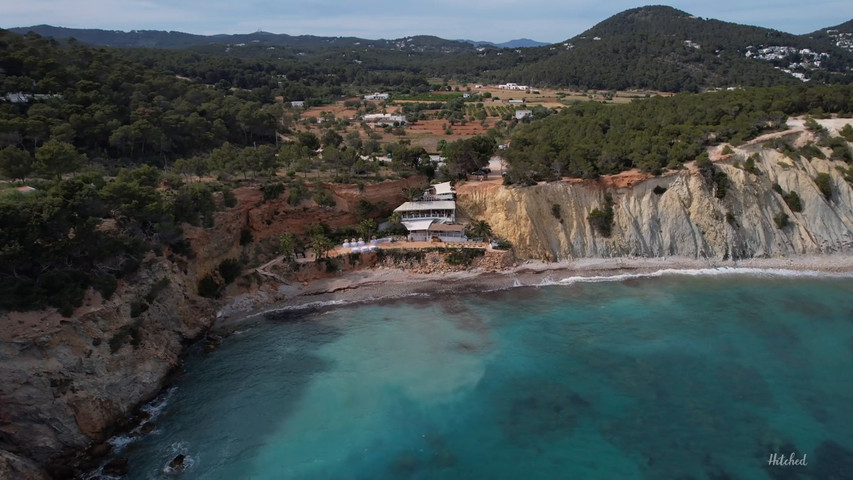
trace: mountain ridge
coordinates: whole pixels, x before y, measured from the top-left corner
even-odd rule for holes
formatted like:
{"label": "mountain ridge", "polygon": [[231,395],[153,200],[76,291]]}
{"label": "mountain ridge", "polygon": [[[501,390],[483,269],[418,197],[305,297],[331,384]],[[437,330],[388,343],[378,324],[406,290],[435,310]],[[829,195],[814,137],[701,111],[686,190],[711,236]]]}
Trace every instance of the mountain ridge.
{"label": "mountain ridge", "polygon": [[326,43],[335,46],[358,46],[368,44],[387,48],[393,45],[399,47],[399,43],[412,39],[429,39],[437,46],[452,46],[460,48],[462,43],[476,47],[511,48],[529,48],[550,45],[546,42],[541,42],[527,38],[520,38],[498,43],[494,42],[463,39],[452,40],[430,35],[413,35],[392,39],[371,39],[356,37],[332,37],[312,35],[294,35],[261,31],[242,34],[221,34],[203,35],[171,30],[131,30],[127,31],[107,29],[84,29],[41,24],[29,26],[8,28],[14,33],[25,34],[31,31],[40,35],[60,39],[74,38],[82,43],[113,47],[183,48],[214,44],[234,44],[246,42],[253,42],[281,46],[305,46]]}

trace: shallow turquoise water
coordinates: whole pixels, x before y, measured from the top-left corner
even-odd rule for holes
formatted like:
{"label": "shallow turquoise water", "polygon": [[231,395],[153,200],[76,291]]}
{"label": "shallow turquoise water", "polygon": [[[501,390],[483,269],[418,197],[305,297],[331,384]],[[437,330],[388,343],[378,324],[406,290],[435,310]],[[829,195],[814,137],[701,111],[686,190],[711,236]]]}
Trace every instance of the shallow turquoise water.
{"label": "shallow turquoise water", "polygon": [[[668,275],[662,277],[524,288],[450,298],[430,298],[350,307],[306,315],[286,313],[258,321],[242,333],[228,338],[214,354],[190,356],[185,374],[162,408],[155,432],[125,447],[133,479],[169,478],[162,469],[178,452],[188,455],[193,465],[180,478],[205,479],[413,479],[692,478],[853,478],[853,278],[798,278],[734,275],[706,276]],[[808,466],[767,466],[772,453],[806,455]]]}

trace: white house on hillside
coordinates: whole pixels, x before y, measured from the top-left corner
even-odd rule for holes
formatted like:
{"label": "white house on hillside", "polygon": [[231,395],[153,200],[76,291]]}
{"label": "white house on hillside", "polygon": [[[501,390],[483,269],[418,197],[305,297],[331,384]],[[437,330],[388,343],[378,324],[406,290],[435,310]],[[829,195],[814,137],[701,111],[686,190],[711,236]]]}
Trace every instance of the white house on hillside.
{"label": "white house on hillside", "polygon": [[387,93],[383,93],[375,92],[377,93],[369,94],[364,96],[364,100],[380,101],[384,100],[388,100],[391,96]]}
{"label": "white house on hillside", "polygon": [[499,90],[500,89],[511,90],[528,90],[530,87],[526,85],[519,85],[515,83],[505,83],[507,84],[502,84],[498,85]]}
{"label": "white house on hillside", "polygon": [[428,201],[449,200],[455,200],[455,194],[456,196],[455,188],[451,185],[451,181],[432,185],[424,192],[423,199]]}
{"label": "white house on hillside", "polygon": [[403,125],[407,123],[406,117],[402,115],[382,114],[368,114],[363,116],[363,120],[368,123],[372,123],[378,126],[394,125],[395,124],[399,125]]}

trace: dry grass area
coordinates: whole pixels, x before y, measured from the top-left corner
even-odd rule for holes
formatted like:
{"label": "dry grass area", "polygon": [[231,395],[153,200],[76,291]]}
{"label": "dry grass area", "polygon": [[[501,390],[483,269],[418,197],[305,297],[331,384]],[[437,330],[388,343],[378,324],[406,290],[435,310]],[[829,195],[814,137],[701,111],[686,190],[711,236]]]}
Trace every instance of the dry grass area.
{"label": "dry grass area", "polygon": [[357,114],[357,109],[346,107],[343,102],[340,102],[335,104],[309,108],[301,113],[300,117],[304,119],[312,117],[320,118],[327,114],[331,114],[338,119],[349,119],[355,117]]}
{"label": "dry grass area", "polygon": [[[528,109],[538,106],[556,109],[569,108],[571,103],[593,101],[618,104],[627,103],[636,99],[662,94],[660,92],[644,91],[621,91],[617,92],[577,91],[544,88],[525,91],[500,89],[495,85],[485,85],[481,88],[473,88],[473,84],[451,84],[451,89],[459,88],[459,92],[481,95],[488,92],[492,97],[480,100],[487,113],[486,123],[484,127],[479,121],[468,121],[464,124],[458,123],[452,125],[445,119],[432,119],[420,120],[403,127],[404,135],[386,131],[381,127],[374,128],[381,144],[392,143],[402,140],[409,140],[413,146],[422,146],[429,152],[435,152],[441,139],[449,142],[487,133],[503,115],[515,109]],[[314,118],[319,119],[330,115],[339,120],[348,120],[358,117],[358,109],[345,106],[345,101],[360,100],[356,97],[351,97],[331,105],[307,108],[298,116],[302,119]],[[383,102],[368,102],[377,107],[376,113],[401,114],[402,108],[399,104],[417,102],[413,100],[401,100],[392,105],[387,105]],[[358,131],[363,141],[367,140],[367,134],[356,120],[344,131],[337,131],[342,136],[354,131]],[[319,136],[324,132],[322,123],[307,125],[307,129]],[[523,104],[508,105],[508,100],[524,100]],[[466,111],[466,115],[473,115],[470,106]],[[423,111],[429,116],[437,111]],[[306,129],[306,124],[297,128],[301,130]]]}
{"label": "dry grass area", "polygon": [[[463,125],[459,123],[452,125],[445,119],[432,119],[428,120],[421,120],[406,126],[406,130],[412,134],[418,134],[420,133],[432,135],[446,136],[466,136],[482,134],[486,133],[490,127],[484,127],[478,122],[468,122]],[[448,129],[452,132],[452,135],[446,133]]]}

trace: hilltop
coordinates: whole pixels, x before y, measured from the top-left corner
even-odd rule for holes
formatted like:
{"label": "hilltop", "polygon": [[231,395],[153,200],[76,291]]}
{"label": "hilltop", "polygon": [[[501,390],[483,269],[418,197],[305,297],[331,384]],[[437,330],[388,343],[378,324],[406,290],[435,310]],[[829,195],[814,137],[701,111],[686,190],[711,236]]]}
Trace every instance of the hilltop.
{"label": "hilltop", "polygon": [[315,50],[363,47],[373,49],[411,51],[415,52],[432,51],[455,53],[474,50],[475,46],[465,41],[447,40],[435,36],[421,35],[390,39],[369,39],[354,37],[328,37],[308,35],[295,36],[261,31],[247,34],[233,34],[201,35],[172,31],[148,30],[135,30],[127,32],[114,30],[65,28],[47,25],[11,28],[10,31],[21,34],[33,32],[45,37],[60,39],[72,38],[85,44],[118,48],[133,47],[172,49],[182,49],[212,45],[229,46],[282,47]]}
{"label": "hilltop", "polygon": [[603,89],[648,88],[670,91],[698,91],[705,88],[739,86],[767,86],[811,81],[831,83],[848,83],[851,79],[850,71],[853,66],[853,53],[823,40],[806,35],[798,36],[770,29],[701,18],[670,7],[652,6],[627,10],[611,17],[580,34],[563,42],[558,48],[552,47],[549,57],[533,63],[516,67],[513,71],[525,83],[563,85]]}

